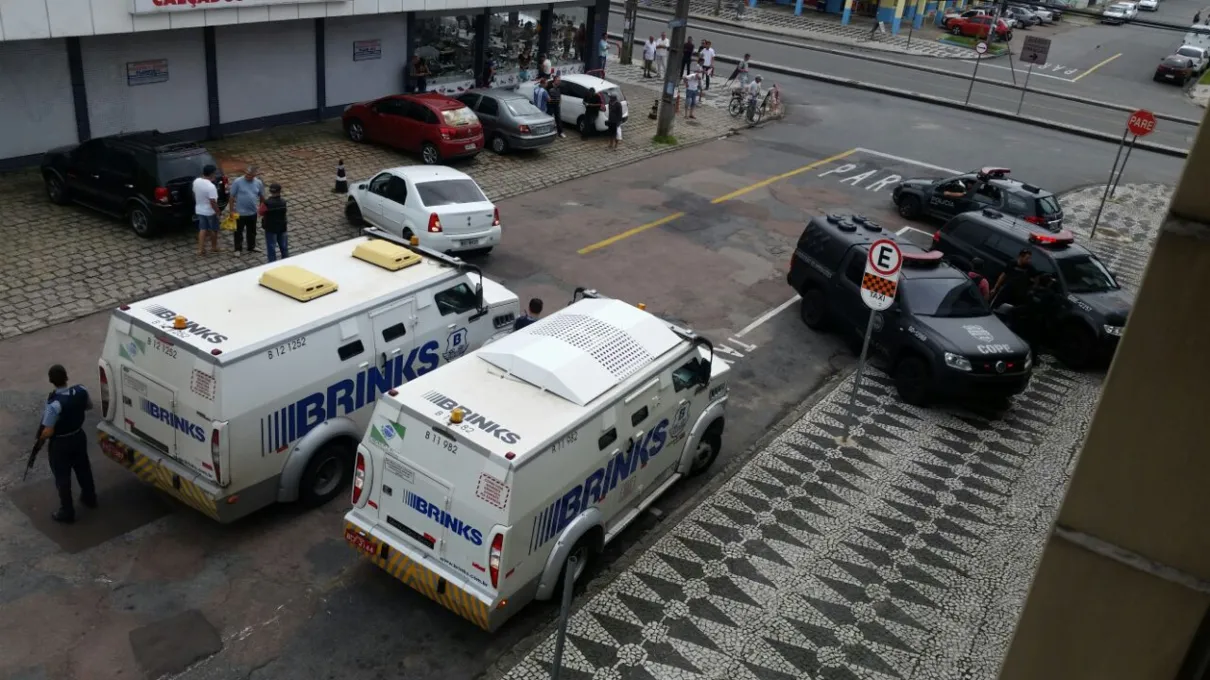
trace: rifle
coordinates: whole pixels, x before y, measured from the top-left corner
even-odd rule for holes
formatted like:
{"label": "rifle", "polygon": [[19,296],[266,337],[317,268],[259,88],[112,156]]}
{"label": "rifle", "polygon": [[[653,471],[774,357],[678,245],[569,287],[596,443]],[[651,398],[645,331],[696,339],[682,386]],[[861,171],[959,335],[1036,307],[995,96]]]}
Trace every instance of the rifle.
{"label": "rifle", "polygon": [[[28,458],[27,463],[22,479],[23,483],[27,478],[29,470],[33,467],[38,454],[45,442],[41,435],[43,429],[40,418],[37,426],[36,433],[35,443]],[[48,401],[54,397],[53,390],[48,397]]]}

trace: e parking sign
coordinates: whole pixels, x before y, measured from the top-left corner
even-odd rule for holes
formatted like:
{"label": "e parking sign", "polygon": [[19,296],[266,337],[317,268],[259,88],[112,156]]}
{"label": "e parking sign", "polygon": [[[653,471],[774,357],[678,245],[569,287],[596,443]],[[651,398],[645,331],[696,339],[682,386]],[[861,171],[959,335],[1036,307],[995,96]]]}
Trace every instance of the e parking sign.
{"label": "e parking sign", "polygon": [[899,274],[903,259],[901,250],[895,242],[889,239],[880,239],[872,244],[868,253],[867,262],[861,286],[861,296],[866,306],[875,311],[884,311],[892,305],[897,289]]}

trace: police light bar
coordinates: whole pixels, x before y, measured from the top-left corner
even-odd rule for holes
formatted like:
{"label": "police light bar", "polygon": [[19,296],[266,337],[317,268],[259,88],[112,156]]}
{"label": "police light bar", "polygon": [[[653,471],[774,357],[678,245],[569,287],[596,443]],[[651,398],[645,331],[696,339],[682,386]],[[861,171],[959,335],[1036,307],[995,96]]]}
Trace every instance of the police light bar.
{"label": "police light bar", "polygon": [[919,268],[935,266],[939,264],[945,255],[940,251],[913,251],[903,250],[902,255],[904,262],[904,266]]}
{"label": "police light bar", "polygon": [[978,174],[981,179],[991,178],[996,179],[1000,179],[1010,174],[1011,170],[1007,168],[986,167],[979,170]]}
{"label": "police light bar", "polygon": [[1039,233],[1035,232],[1030,234],[1029,239],[1031,243],[1043,245],[1067,245],[1074,242],[1074,236],[1069,230],[1063,230],[1054,234]]}

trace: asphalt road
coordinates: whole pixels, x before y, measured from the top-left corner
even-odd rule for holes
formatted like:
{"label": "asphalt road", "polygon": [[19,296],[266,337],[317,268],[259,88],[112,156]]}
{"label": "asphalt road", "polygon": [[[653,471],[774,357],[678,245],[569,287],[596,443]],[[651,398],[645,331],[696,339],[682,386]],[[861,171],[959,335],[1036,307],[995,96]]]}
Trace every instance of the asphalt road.
{"label": "asphalt road", "polygon": [[[1021,110],[1021,114],[1116,134],[1122,133],[1129,114],[1030,92],[1021,103],[1021,90],[978,82],[971,91],[969,79],[976,65],[966,60],[919,57],[869,51],[763,33],[750,26],[739,27],[692,20],[689,33],[697,40],[710,37],[721,54],[737,57],[749,52],[756,61],[807,70],[963,101],[970,89],[970,103],[1008,111]],[[1153,82],[1154,65],[1178,46],[1184,34],[1136,26],[1074,26],[1060,25],[1030,29],[1034,33],[1051,35],[1052,50],[1048,63],[1035,68],[1030,77],[1029,87],[1200,120],[1205,111],[1190,102],[1176,85]],[[980,62],[977,75],[1005,83],[1024,83],[1026,68],[1016,60],[1003,57]],[[1163,120],[1147,140],[1180,148],[1190,147],[1197,127]],[[665,31],[666,16],[641,12],[636,32],[640,37]],[[1183,8],[1175,6],[1192,0],[1165,0],[1155,18],[1162,21],[1187,22]],[[917,70],[912,65],[947,70],[953,77]],[[1018,50],[1022,37],[1031,31],[1017,31],[1013,42]],[[877,62],[872,59],[892,60],[906,65],[902,67]],[[998,129],[1004,123],[989,119],[988,129]],[[772,75],[768,78],[781,84],[787,76]],[[823,52],[808,47],[820,47],[843,54]],[[717,70],[724,73],[732,67],[726,65]]]}
{"label": "asphalt road", "polygon": [[[888,198],[895,177],[937,176],[987,163],[1012,167],[1017,175],[1057,191],[1105,180],[1113,146],[1015,124],[997,123],[993,131],[980,116],[811,82],[785,81],[790,110],[787,121],[505,201],[499,205],[511,224],[504,245],[488,260],[486,271],[527,298],[536,295],[558,308],[576,285],[591,286],[690,325],[715,340],[737,369],[723,456],[711,473],[718,476],[785,413],[854,362],[846,343],[804,329],[784,280],[786,264],[805,217],[826,213],[863,213],[894,229],[902,226]],[[93,465],[102,481],[102,508],[69,529],[49,525],[53,492],[44,468],[27,485],[19,482],[21,462],[9,462],[0,473],[0,640],[0,677],[49,679],[143,677],[149,664],[187,664],[218,649],[217,654],[172,677],[182,680],[400,677],[463,680],[477,676],[500,656],[526,647],[528,638],[552,618],[551,606],[534,606],[491,638],[356,558],[338,534],[343,501],[311,513],[289,508],[270,509],[235,527],[222,527],[161,500],[96,454]],[[45,366],[62,361],[73,376],[91,385],[106,319],[95,316],[0,343],[0,394],[15,413],[33,416],[45,391]],[[1138,152],[1122,181],[1175,182],[1182,164],[1175,159]],[[0,439],[19,452],[29,437],[29,422],[0,418]],[[611,547],[607,563],[659,523],[649,514]],[[684,502],[705,479],[678,488],[659,505],[666,511]],[[682,217],[641,229],[678,212]],[[339,215],[332,215],[333,228],[345,229]]]}

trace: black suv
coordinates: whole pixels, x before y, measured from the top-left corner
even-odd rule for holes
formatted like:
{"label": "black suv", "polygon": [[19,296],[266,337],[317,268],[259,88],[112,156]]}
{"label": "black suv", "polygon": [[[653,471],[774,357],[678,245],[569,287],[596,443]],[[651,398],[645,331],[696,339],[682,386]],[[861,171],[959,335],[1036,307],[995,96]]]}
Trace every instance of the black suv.
{"label": "black suv", "polygon": [[1063,212],[1055,195],[1038,187],[1008,178],[1009,168],[983,168],[977,172],[941,179],[910,179],[902,181],[893,189],[892,199],[902,217],[909,219],[930,217],[943,220],[967,211],[991,208],[1020,217],[1033,224],[1056,233],[1062,229]]}
{"label": "black suv", "polygon": [[828,216],[812,218],[797,243],[787,282],[802,296],[801,311],[803,322],[814,330],[831,326],[855,338],[863,336],[872,312],[862,301],[860,291],[870,244],[879,239],[894,239],[905,256],[895,301],[886,312],[875,312],[871,350],[885,360],[901,399],[912,404],[924,404],[938,396],[969,396],[1002,402],[1026,389],[1033,369],[1030,347],[993,314],[969,276],[943,261],[940,253],[926,251],[899,238],[863,217]]}
{"label": "black suv", "polygon": [[[41,166],[48,196],[53,203],[65,204],[73,201],[126,220],[139,237],[151,237],[167,226],[190,223],[194,213],[193,181],[201,176],[204,165],[219,165],[204,147],[192,142],[183,142],[157,131],[147,131],[91,139],[80,144],[53,149],[44,155]],[[228,198],[227,180],[219,170],[216,179],[220,206],[225,206]]]}
{"label": "black suv", "polygon": [[1057,303],[1038,308],[1045,315],[1040,325],[1041,337],[1030,339],[1054,349],[1058,358],[1069,367],[1079,369],[1108,360],[1115,351],[1132,306],[1133,298],[1123,290],[1113,275],[1095,255],[1075,242],[1071,232],[1053,233],[995,210],[987,209],[955,216],[934,235],[934,250],[942,252],[959,267],[968,268],[973,258],[978,257],[984,261],[984,274],[993,285],[1001,273],[1016,260],[1023,249],[1031,252],[1030,266],[1036,275],[1049,275],[1053,277]]}

